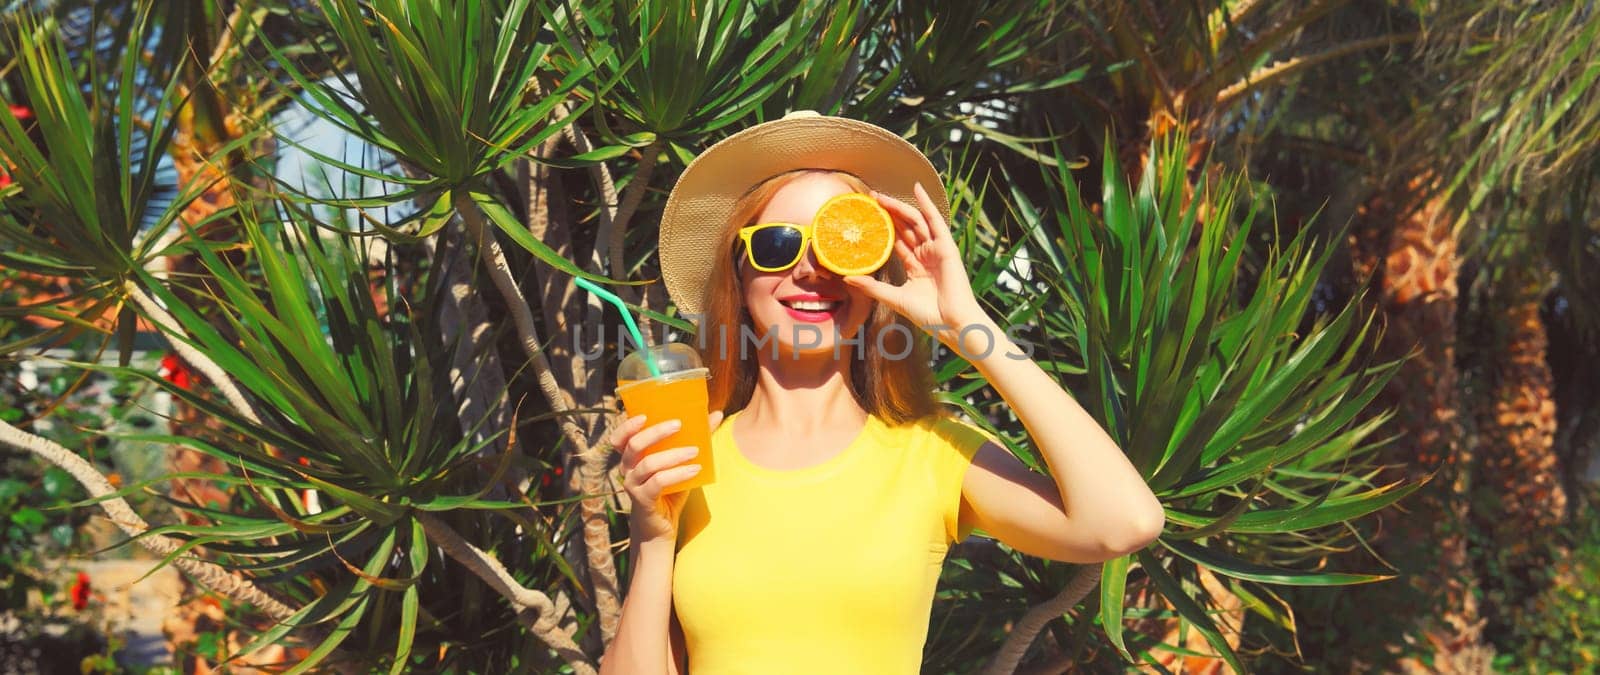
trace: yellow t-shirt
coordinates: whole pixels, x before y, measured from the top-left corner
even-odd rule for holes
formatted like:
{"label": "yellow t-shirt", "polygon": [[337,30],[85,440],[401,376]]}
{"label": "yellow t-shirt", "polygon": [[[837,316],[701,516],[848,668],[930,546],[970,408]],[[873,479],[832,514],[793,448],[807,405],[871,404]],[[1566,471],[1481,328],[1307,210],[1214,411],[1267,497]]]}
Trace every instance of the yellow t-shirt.
{"label": "yellow t-shirt", "polygon": [[737,413],[721,423],[711,442],[716,482],[690,491],[681,517],[673,582],[674,607],[685,634],[690,675],[814,673],[915,673],[919,670],[937,580],[949,545],[966,537],[972,526],[961,517],[961,482],[974,454],[989,436],[974,426],[943,415],[893,427],[873,415],[848,448],[820,464],[795,470],[772,470],[752,463],[736,448],[731,429]]}

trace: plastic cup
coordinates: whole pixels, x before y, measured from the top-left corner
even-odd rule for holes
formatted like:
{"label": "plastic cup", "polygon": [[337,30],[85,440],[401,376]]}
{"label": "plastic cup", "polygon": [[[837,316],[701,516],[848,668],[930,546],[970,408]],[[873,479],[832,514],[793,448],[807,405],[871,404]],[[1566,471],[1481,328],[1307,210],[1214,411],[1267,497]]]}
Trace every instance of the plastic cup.
{"label": "plastic cup", "polygon": [[671,449],[692,446],[699,448],[699,453],[683,464],[701,465],[701,471],[686,481],[665,488],[663,493],[676,493],[709,484],[714,481],[714,468],[711,459],[708,389],[707,384],[709,371],[701,365],[698,355],[692,347],[677,342],[650,347],[661,373],[659,377],[651,377],[643,352],[634,352],[625,357],[619,367],[616,393],[622,401],[628,417],[643,415],[647,418],[646,427],[670,420],[680,420],[680,430],[644,450],[644,456]]}

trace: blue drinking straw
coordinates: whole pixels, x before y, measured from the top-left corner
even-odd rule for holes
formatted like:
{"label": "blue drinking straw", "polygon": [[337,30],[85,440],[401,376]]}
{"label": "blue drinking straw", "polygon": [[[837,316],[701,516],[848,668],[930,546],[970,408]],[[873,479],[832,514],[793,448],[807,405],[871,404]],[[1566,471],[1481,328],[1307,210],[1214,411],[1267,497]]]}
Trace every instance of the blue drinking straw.
{"label": "blue drinking straw", "polygon": [[662,373],[651,351],[645,343],[627,306],[619,297],[588,280],[581,277],[574,277],[575,282],[578,286],[615,306],[621,314],[627,329],[634,342],[642,352],[651,377],[659,377]]}

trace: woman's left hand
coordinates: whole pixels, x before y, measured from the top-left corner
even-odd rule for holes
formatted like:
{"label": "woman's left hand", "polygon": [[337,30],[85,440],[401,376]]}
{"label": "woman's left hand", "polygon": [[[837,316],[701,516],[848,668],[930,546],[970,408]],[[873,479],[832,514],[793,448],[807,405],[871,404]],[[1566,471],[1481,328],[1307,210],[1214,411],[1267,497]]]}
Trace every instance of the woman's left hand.
{"label": "woman's left hand", "polygon": [[[895,222],[898,236],[895,245],[895,253],[903,263],[907,277],[904,283],[896,285],[880,281],[868,275],[847,276],[844,281],[905,317],[915,325],[943,340],[966,324],[988,319],[974,295],[960,254],[947,223],[919,182],[913,188],[919,207],[915,208],[900,200],[876,191],[872,194],[889,213]],[[948,327],[936,332],[934,326]]]}

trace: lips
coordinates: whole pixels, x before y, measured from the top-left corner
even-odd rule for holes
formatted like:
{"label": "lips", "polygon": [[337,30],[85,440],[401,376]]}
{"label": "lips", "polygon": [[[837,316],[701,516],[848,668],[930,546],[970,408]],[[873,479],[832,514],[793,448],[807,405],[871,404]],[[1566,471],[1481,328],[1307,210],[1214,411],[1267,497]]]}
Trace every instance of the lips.
{"label": "lips", "polygon": [[845,304],[842,299],[815,294],[799,294],[778,299],[791,316],[798,320],[810,322],[818,322],[830,320],[840,309]]}

